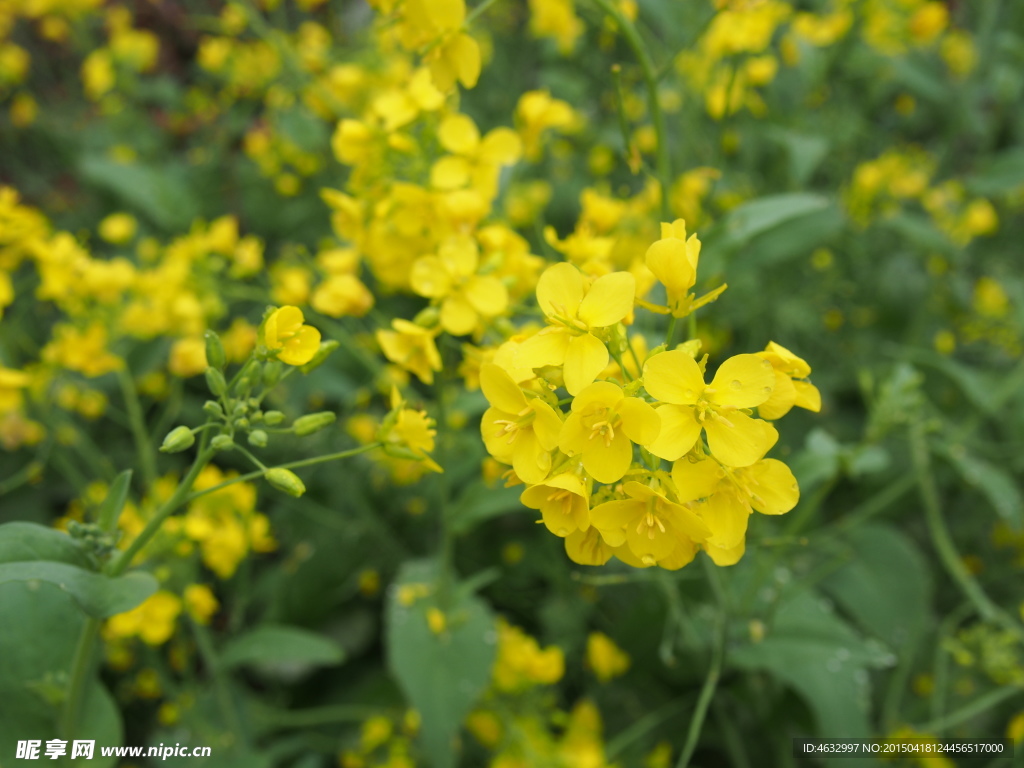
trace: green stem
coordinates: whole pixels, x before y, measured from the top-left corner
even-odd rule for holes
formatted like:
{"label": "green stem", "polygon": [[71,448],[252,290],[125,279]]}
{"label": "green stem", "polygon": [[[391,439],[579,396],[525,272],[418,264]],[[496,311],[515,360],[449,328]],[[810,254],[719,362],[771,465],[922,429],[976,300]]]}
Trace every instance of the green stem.
{"label": "green stem", "polygon": [[678,319],[675,315],[671,315],[666,332],[665,343],[669,350],[674,349],[674,341]]}
{"label": "green stem", "polygon": [[699,742],[701,732],[708,710],[713,699],[720,679],[724,661],[727,624],[726,597],[714,565],[705,557],[704,562],[717,602],[717,607],[715,633],[713,641],[711,663],[690,721],[686,741],[675,768],[687,768]]}
{"label": "green stem", "polygon": [[467,28],[472,25],[475,21],[493,5],[498,1],[496,0],[484,0],[467,15],[463,26]]}
{"label": "green stem", "polygon": [[[278,465],[278,467],[286,469],[294,469],[346,458],[365,453],[381,446],[378,441],[358,448]],[[259,470],[233,478],[216,485],[191,494],[183,502],[187,504],[201,497],[240,482],[244,482],[262,477],[266,472]]]}
{"label": "green stem", "polygon": [[101,625],[100,619],[90,617],[84,622],[74,653],[70,674],[70,685],[61,718],[60,732],[64,740],[71,741],[78,735],[78,728],[86,692],[87,684],[92,675],[94,650]]}
{"label": "green stem", "polygon": [[658,94],[657,83],[657,72],[640,35],[635,26],[611,0],[593,0],[604,12],[615,20],[627,43],[633,51],[641,68],[647,90],[656,141],[656,161],[658,180],[661,187],[661,209],[662,219],[667,221],[671,219],[669,204],[669,193],[672,178],[671,163],[666,140],[665,121]]}
{"label": "green stem", "polygon": [[190,619],[197,648],[212,678],[217,701],[226,725],[244,744],[248,744],[248,735],[244,727],[243,720],[229,687],[229,683],[224,668],[216,654],[211,637],[206,627],[194,620]]}
{"label": "green stem", "polygon": [[135,556],[142,550],[157,533],[166,519],[188,500],[187,496],[198,475],[216,452],[206,447],[206,438],[209,433],[204,433],[203,439],[193,464],[170,498],[164,505],[148,522],[142,531],[108,568],[108,575],[116,577],[122,574],[130,565]]}
{"label": "green stem", "polygon": [[1024,687],[1017,685],[1000,687],[983,695],[961,708],[945,716],[916,727],[913,730],[924,733],[938,733],[972,718],[994,707],[1011,698],[1024,694]]}
{"label": "green stem", "polygon": [[125,401],[130,426],[138,455],[144,482],[147,489],[152,487],[157,478],[156,459],[152,441],[148,435],[138,394],[130,370],[125,366],[118,371],[118,378]]}
{"label": "green stem", "polygon": [[363,705],[331,705],[301,710],[275,710],[270,718],[272,728],[305,728],[338,723],[357,723],[378,715],[387,714],[387,710]]}
{"label": "green stem", "polygon": [[1000,624],[1010,631],[1019,639],[1024,639],[1024,628],[991,600],[967,568],[953,542],[952,537],[943,517],[937,489],[930,465],[930,453],[922,421],[917,419],[911,427],[910,436],[911,450],[921,497],[925,510],[926,523],[935,548],[947,572],[975,607],[984,620]]}

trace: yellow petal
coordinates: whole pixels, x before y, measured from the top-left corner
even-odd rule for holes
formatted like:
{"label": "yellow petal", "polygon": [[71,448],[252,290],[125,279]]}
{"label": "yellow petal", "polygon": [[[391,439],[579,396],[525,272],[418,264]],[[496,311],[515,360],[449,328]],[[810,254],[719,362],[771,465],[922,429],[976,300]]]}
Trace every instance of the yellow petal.
{"label": "yellow petal", "polygon": [[593,383],[586,387],[575,396],[571,405],[572,411],[576,413],[582,413],[590,410],[592,406],[610,408],[616,407],[624,397],[622,389],[616,383],[605,381]]}
{"label": "yellow petal", "polygon": [[569,333],[561,328],[548,328],[523,341],[516,351],[516,359],[519,366],[532,369],[553,365],[562,365],[565,360],[570,339]]}
{"label": "yellow petal", "polygon": [[758,354],[764,357],[777,369],[787,374],[792,378],[807,378],[811,373],[811,367],[802,359],[784,347],[774,342],[769,342],[765,350]]}
{"label": "yellow petal", "polygon": [[477,84],[481,69],[481,48],[475,39],[465,34],[459,34],[448,47],[447,56],[454,62],[458,78],[465,88],[474,88]]}
{"label": "yellow petal", "polygon": [[322,336],[318,330],[310,326],[302,326],[279,354],[278,359],[287,364],[296,366],[303,365],[311,360],[318,350]]}
{"label": "yellow petal", "polygon": [[514,451],[513,444],[509,442],[508,434],[504,430],[505,424],[496,423],[514,418],[513,414],[508,413],[501,409],[492,407],[486,410],[481,420],[481,435],[489,454],[502,463],[511,464]]}
{"label": "yellow petal", "polygon": [[754,354],[742,354],[730,358],[721,365],[710,385],[713,392],[709,399],[718,404],[736,408],[750,408],[765,402],[771,395],[775,382],[775,372],[770,362]]}
{"label": "yellow petal", "polygon": [[527,400],[522,391],[507,372],[494,363],[486,362],[481,365],[479,377],[482,391],[491,405],[510,414],[516,414],[527,407]]}
{"label": "yellow petal", "polygon": [[581,414],[571,412],[561,426],[559,433],[558,446],[561,451],[569,456],[573,456],[582,452],[590,434],[583,425]]}
{"label": "yellow petal", "polygon": [[746,532],[751,511],[749,506],[732,492],[721,492],[713,495],[700,509],[703,518],[712,534],[707,541],[717,547],[730,548],[742,541]]}
{"label": "yellow petal", "polygon": [[613,325],[624,319],[633,308],[636,287],[633,275],[627,272],[615,272],[598,278],[593,284],[579,306],[577,316],[591,328],[600,328]]}
{"label": "yellow petal", "polygon": [[689,541],[682,539],[677,542],[677,546],[669,556],[659,559],[657,563],[659,567],[669,570],[678,570],[693,561],[697,551],[697,546]]}
{"label": "yellow petal", "polygon": [[591,525],[600,531],[602,537],[609,546],[616,547],[626,543],[626,529],[644,512],[645,504],[632,500],[617,500],[604,503],[590,510]]}
{"label": "yellow petal", "polygon": [[546,269],[539,278],[536,291],[539,306],[546,316],[551,317],[560,316],[570,318],[575,318],[584,294],[584,282],[583,277],[577,268],[566,262],[561,262]]}
{"label": "yellow petal", "polygon": [[445,299],[441,306],[440,321],[443,328],[453,335],[457,336],[469,334],[477,327],[479,316],[471,304],[460,295],[453,295]]}
{"label": "yellow petal", "polygon": [[672,296],[684,296],[694,284],[696,279],[696,269],[687,257],[687,245],[685,241],[673,237],[657,241],[648,248],[645,257],[646,265],[666,288]]}
{"label": "yellow petal", "polygon": [[573,337],[569,342],[566,352],[563,373],[566,388],[570,394],[575,395],[588,385],[592,383],[597,376],[608,364],[609,357],[605,344],[592,335],[585,334],[580,336]]}
{"label": "yellow petal", "polygon": [[436,161],[431,169],[431,186],[436,189],[448,191],[463,188],[469,183],[472,167],[463,157],[447,156]]}
{"label": "yellow petal", "polygon": [[662,517],[681,538],[686,538],[695,542],[703,542],[712,534],[704,520],[685,506],[662,499],[658,506],[659,513]]}
{"label": "yellow petal", "polygon": [[751,504],[759,513],[775,515],[783,514],[794,508],[799,500],[799,486],[790,468],[782,462],[774,459],[766,459],[751,466],[746,472],[748,480],[747,486],[752,496]]}
{"label": "yellow petal", "polygon": [[427,298],[439,298],[445,296],[451,291],[452,285],[451,277],[439,258],[435,256],[423,256],[414,262],[409,277],[411,286],[416,293]]}
{"label": "yellow petal", "polygon": [[773,420],[781,418],[790,411],[795,403],[797,392],[790,377],[776,368],[775,373],[775,383],[771,396],[763,403],[758,406],[758,414],[761,418]]}
{"label": "yellow petal", "polygon": [[676,548],[679,540],[671,534],[668,530],[664,531],[644,525],[635,525],[631,524],[626,526],[626,541],[630,551],[642,561],[652,559],[656,562],[668,558]]}
{"label": "yellow petal", "polygon": [[621,432],[616,432],[608,445],[599,437],[587,440],[582,448],[583,466],[594,479],[602,483],[615,483],[624,476],[632,462],[633,455],[632,444],[627,436]]}
{"label": "yellow petal", "polygon": [[586,531],[577,530],[565,538],[565,548],[567,556],[574,562],[579,564],[599,566],[605,564],[612,557],[612,549],[605,542],[596,528],[591,528]]}
{"label": "yellow petal", "polygon": [[442,121],[438,129],[438,139],[446,151],[457,155],[475,155],[480,142],[480,135],[476,125],[471,118],[463,114],[456,113],[448,116]]}
{"label": "yellow petal", "polygon": [[513,468],[520,479],[529,484],[539,483],[544,480],[551,468],[551,458],[550,453],[542,448],[532,430],[527,429],[518,431],[513,447]]}
{"label": "yellow petal", "polygon": [[708,446],[714,457],[727,466],[736,467],[747,467],[762,458],[778,439],[778,433],[771,424],[763,420],[751,418],[740,412],[729,412],[727,424],[718,419],[706,419],[703,426],[707,436]]}
{"label": "yellow petal", "polygon": [[793,385],[796,391],[796,396],[795,405],[806,409],[816,413],[820,411],[821,407],[821,396],[819,391],[812,383],[801,381],[792,381]]}
{"label": "yellow petal", "polygon": [[552,407],[538,398],[534,398],[529,405],[536,415],[532,424],[533,430],[537,437],[540,444],[544,449],[549,451],[557,447],[562,425],[562,421]]}
{"label": "yellow petal", "polygon": [[522,142],[517,132],[509,128],[499,127],[489,132],[483,140],[480,150],[479,156],[482,161],[502,165],[509,165],[518,161],[522,152]]}
{"label": "yellow petal", "polygon": [[438,250],[438,255],[444,267],[451,275],[465,277],[472,275],[476,272],[479,261],[479,251],[477,243],[472,237],[461,235],[447,238],[440,246]]}
{"label": "yellow petal", "polygon": [[732,547],[725,548],[716,546],[710,543],[706,543],[702,546],[717,566],[730,566],[736,564],[743,556],[745,549],[745,540],[741,540],[738,544]]}
{"label": "yellow petal", "polygon": [[700,435],[701,425],[696,419],[695,410],[692,406],[663,405],[656,409],[661,422],[658,438],[646,447],[654,455],[669,461],[675,461],[691,450]]}
{"label": "yellow petal", "polygon": [[643,380],[645,389],[651,396],[660,401],[677,405],[690,405],[695,404],[705,388],[702,374],[699,367],[692,357],[680,350],[671,350],[651,357],[644,364]]}
{"label": "yellow petal", "polygon": [[469,278],[465,284],[464,293],[466,298],[477,312],[486,317],[494,317],[504,313],[508,305],[508,292],[506,286],[497,278],[493,276],[475,276]]}
{"label": "yellow petal", "polygon": [[646,446],[654,442],[660,430],[660,418],[654,408],[648,402],[636,397],[625,397],[616,408],[622,419],[622,429],[630,440],[640,445]]}
{"label": "yellow petal", "polygon": [[709,497],[714,494],[721,480],[726,475],[721,467],[716,461],[708,459],[694,461],[689,457],[684,457],[675,462],[672,468],[672,477],[680,503]]}

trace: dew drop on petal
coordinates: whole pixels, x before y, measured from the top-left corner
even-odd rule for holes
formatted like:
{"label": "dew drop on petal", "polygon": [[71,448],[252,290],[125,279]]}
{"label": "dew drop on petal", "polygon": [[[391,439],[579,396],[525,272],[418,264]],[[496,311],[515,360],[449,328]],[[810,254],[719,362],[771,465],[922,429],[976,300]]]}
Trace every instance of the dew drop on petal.
{"label": "dew drop on petal", "polygon": [[742,388],[742,383],[739,379],[735,379],[730,382],[731,389],[738,390]]}

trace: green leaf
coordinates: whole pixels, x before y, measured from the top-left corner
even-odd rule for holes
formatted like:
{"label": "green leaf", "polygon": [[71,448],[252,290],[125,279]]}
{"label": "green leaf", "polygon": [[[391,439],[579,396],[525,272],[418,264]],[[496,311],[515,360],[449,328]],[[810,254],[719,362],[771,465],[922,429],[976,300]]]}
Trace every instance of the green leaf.
{"label": "green leaf", "polygon": [[0,563],[7,563],[42,560],[59,562],[84,568],[91,568],[90,558],[84,549],[66,533],[55,529],[27,522],[13,522],[0,525]]}
{"label": "green leaf", "polygon": [[1024,525],[1024,500],[1014,478],[1006,471],[961,449],[945,448],[942,453],[950,462],[966,483],[984,495],[1001,519],[1015,530],[1020,531]]}
{"label": "green leaf", "polygon": [[525,509],[519,500],[521,488],[494,488],[481,481],[470,485],[457,500],[451,513],[452,530],[457,534],[466,533],[480,523],[491,518],[514,512],[524,512]]}
{"label": "green leaf", "polygon": [[773,195],[753,200],[737,207],[724,217],[722,225],[729,240],[733,245],[742,245],[756,236],[790,221],[827,208],[831,203],[829,198],[813,193],[798,192]]}
{"label": "green leaf", "polygon": [[[411,705],[419,711],[422,719],[422,744],[433,768],[451,768],[456,764],[455,737],[461,724],[489,682],[496,653],[496,632],[494,616],[485,602],[464,590],[452,589],[451,603],[443,609],[447,626],[438,635],[430,629],[427,618],[428,609],[442,609],[437,596],[438,568],[433,561],[415,561],[406,564],[400,571],[387,608],[387,653],[389,665]],[[421,585],[430,592],[409,604],[402,600],[403,586]]]}
{"label": "green leaf", "polygon": [[823,581],[822,586],[863,629],[895,648],[899,648],[928,628],[932,615],[933,584],[927,562],[916,545],[898,530],[887,526],[873,525],[854,530],[844,537],[855,553],[850,561]]}
{"label": "green leaf", "polygon": [[115,530],[121,513],[127,500],[132,474],[132,470],[125,470],[118,475],[111,485],[107,495],[99,508],[97,519],[99,526],[105,531],[111,532]]}
{"label": "green leaf", "polygon": [[142,603],[158,589],[158,582],[151,574],[143,572],[133,572],[117,578],[112,578],[64,563],[47,561],[25,561],[0,564],[0,583],[23,581],[42,581],[53,585],[70,595],[86,614],[95,618],[105,618],[128,611]]}
{"label": "green leaf", "polygon": [[[841,734],[849,738],[871,736],[869,713],[870,706],[869,668],[889,666],[896,660],[878,641],[864,639],[833,612],[829,604],[810,590],[802,589],[792,593],[778,608],[772,625],[762,641],[730,651],[729,662],[743,669],[766,671],[795,690],[810,706],[821,734]],[[843,764],[851,768],[857,763],[844,760]]]}
{"label": "green leaf", "polygon": [[[0,583],[0,600],[5,616],[17,618],[13,621],[0,621],[0,763],[5,767],[16,752],[17,741],[29,739],[42,741],[57,738],[60,701],[64,698],[69,676],[69,667],[84,619],[68,595],[45,583],[35,581]],[[123,731],[119,712],[111,696],[96,676],[90,683],[85,699],[79,737],[97,741],[93,759],[62,760],[60,764],[96,768],[113,768],[120,758],[101,756],[99,746],[120,746],[123,742]]]}
{"label": "green leaf", "polygon": [[972,194],[987,196],[994,196],[1012,191],[1024,185],[1024,148],[1016,147],[990,157],[978,174],[965,180],[965,184]]}
{"label": "green leaf", "polygon": [[153,167],[137,164],[121,164],[100,156],[86,156],[79,165],[79,171],[84,179],[118,197],[122,206],[138,212],[166,231],[186,231],[199,212],[195,197],[191,194],[186,172],[178,166]]}
{"label": "green leaf", "polygon": [[230,640],[223,649],[221,656],[222,663],[229,667],[251,664],[267,668],[299,668],[303,671],[314,666],[328,666],[340,664],[344,659],[344,651],[336,642],[313,632],[292,626],[266,624]]}

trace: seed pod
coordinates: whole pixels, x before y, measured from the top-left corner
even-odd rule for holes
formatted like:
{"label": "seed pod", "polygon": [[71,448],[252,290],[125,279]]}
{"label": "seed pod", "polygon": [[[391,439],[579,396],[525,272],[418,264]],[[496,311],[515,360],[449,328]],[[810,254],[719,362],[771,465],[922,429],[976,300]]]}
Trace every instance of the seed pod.
{"label": "seed pod", "polygon": [[203,411],[214,418],[223,418],[224,414],[222,407],[217,401],[209,400],[203,404]]}
{"label": "seed pod", "polygon": [[294,431],[296,435],[301,436],[312,434],[334,423],[337,419],[335,412],[325,411],[312,414],[305,415],[297,419],[293,425]]}
{"label": "seed pod", "polygon": [[212,394],[218,397],[222,396],[225,392],[227,388],[227,384],[223,373],[219,370],[209,366],[206,370],[205,375],[208,388]]}
{"label": "seed pod", "polygon": [[208,330],[204,333],[206,356],[208,365],[219,370],[223,370],[226,364],[226,356],[224,348],[219,336],[213,330]]}
{"label": "seed pod", "polygon": [[302,496],[305,492],[305,487],[299,477],[289,470],[277,467],[267,470],[264,475],[267,482],[277,489],[297,498]]}
{"label": "seed pod", "polygon": [[183,426],[178,426],[167,434],[159,450],[166,453],[176,453],[187,449],[193,445],[195,441],[194,435],[190,428]]}

